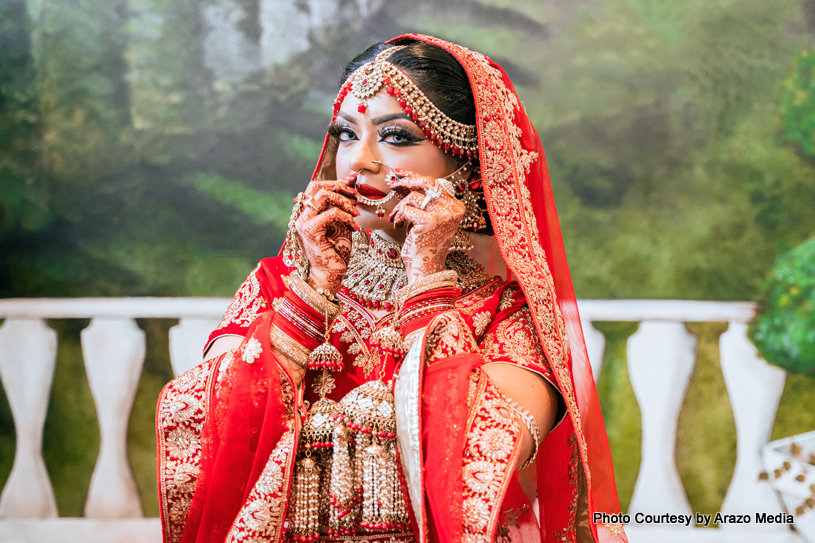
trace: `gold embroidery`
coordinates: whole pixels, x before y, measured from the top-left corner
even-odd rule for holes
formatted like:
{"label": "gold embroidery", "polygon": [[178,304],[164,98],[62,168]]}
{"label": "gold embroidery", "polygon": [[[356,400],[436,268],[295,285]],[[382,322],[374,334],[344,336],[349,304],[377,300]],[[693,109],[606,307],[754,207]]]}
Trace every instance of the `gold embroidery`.
{"label": "gold embroidery", "polygon": [[477,314],[473,317],[473,321],[474,329],[475,336],[479,337],[483,334],[491,320],[492,316],[489,311],[485,311]]}
{"label": "gold embroidery", "polygon": [[353,300],[340,294],[343,304],[344,312],[337,319],[332,330],[341,334],[340,340],[345,343],[350,343],[347,352],[352,355],[356,355],[353,361],[354,366],[362,368],[363,374],[367,379],[379,361],[379,357],[371,353],[365,341],[371,336],[374,325],[363,312],[357,309]]}
{"label": "gold embroidery", "polygon": [[455,304],[457,309],[464,315],[471,315],[482,308],[485,301],[492,297],[494,293],[504,282],[500,277],[496,277],[475,290],[456,300]]}
{"label": "gold embroidery", "polygon": [[510,528],[521,528],[518,519],[524,515],[529,511],[530,507],[529,505],[524,505],[519,508],[512,508],[501,511],[500,519],[496,532],[496,543],[511,543]]}
{"label": "gold embroidery", "polygon": [[260,357],[262,350],[261,344],[257,339],[253,337],[247,341],[244,345],[242,354],[242,358],[244,362],[250,364],[254,363],[255,360]]}
{"label": "gold embroidery", "polygon": [[431,363],[437,360],[466,353],[478,353],[479,349],[468,326],[461,315],[456,311],[447,311],[436,317],[431,322],[428,328],[430,330],[426,342],[426,363]]}
{"label": "gold embroidery", "polygon": [[499,305],[498,310],[502,311],[511,307],[514,302],[513,297],[518,291],[518,289],[512,288],[508,288],[502,293]]}
{"label": "gold embroidery", "polygon": [[463,469],[464,492],[463,497],[463,541],[475,543],[487,543],[496,527],[501,504],[519,455],[522,439],[521,426],[502,394],[483,372],[474,372],[480,375],[475,396],[479,399],[470,413]]}
{"label": "gold embroidery", "polygon": [[[208,409],[208,390],[210,379],[218,371],[213,371],[216,360],[210,360],[177,377],[163,389],[158,401],[159,449],[159,479],[164,538],[168,543],[177,543],[181,538],[197,482],[200,469],[201,454],[200,435]],[[231,353],[226,353],[221,359],[231,359]]]}
{"label": "gold embroidery", "polygon": [[553,376],[547,364],[545,355],[534,329],[531,315],[528,308],[523,308],[500,322],[491,332],[487,334],[482,343],[484,358],[489,362],[507,361],[542,372],[547,379],[552,380]]}
{"label": "gold embroidery", "polygon": [[252,541],[277,541],[281,536],[291,476],[291,462],[295,448],[294,433],[290,428],[281,437],[277,445],[270,455],[263,470],[233,524],[226,539],[227,543],[234,543]]}
{"label": "gold embroidery", "polygon": [[266,301],[261,291],[259,282],[256,275],[261,266],[259,262],[256,268],[252,271],[238,290],[217,329],[221,329],[231,324],[233,324],[243,327],[248,327],[267,306]]}
{"label": "gold embroidery", "polygon": [[573,434],[568,438],[568,443],[572,453],[568,470],[569,483],[572,493],[572,498],[569,504],[569,520],[566,526],[562,529],[553,532],[554,540],[564,543],[574,543],[577,541],[576,528],[576,520],[578,500],[578,449],[575,435]]}

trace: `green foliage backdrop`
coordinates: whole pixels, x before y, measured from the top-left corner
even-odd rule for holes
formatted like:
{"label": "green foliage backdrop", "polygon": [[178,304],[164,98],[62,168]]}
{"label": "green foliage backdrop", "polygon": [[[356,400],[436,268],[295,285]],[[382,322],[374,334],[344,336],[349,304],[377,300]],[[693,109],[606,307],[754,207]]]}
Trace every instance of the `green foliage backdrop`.
{"label": "green foliage backdrop", "polygon": [[[776,256],[815,234],[815,163],[813,159],[815,0],[575,0],[571,1],[501,0],[290,2],[283,0],[3,0],[0,4],[0,296],[231,295],[259,258],[278,252],[293,195],[304,186],[316,162],[342,65],[370,43],[412,30],[457,41],[492,57],[507,69],[544,142],[578,297],[755,300]],[[717,371],[716,328],[699,325],[700,357],[683,413],[678,444],[679,466],[696,510],[716,510],[728,484],[735,452],[732,418]],[[94,418],[86,384],[69,392],[60,388],[85,378],[76,350],[77,323],[57,323],[62,343],[44,447],[62,514],[79,515],[99,441],[92,427],[72,435],[71,473],[60,471],[62,421]],[[624,341],[634,328],[607,326],[610,347],[600,388],[624,503],[629,499],[638,467],[639,414],[624,367]],[[157,513],[151,470],[151,410],[160,386],[170,375],[160,338],[153,341],[131,424],[129,453],[148,515]],[[815,419],[799,407],[813,383],[796,379],[785,393],[775,433],[815,427]],[[0,485],[10,470],[13,430],[6,401],[0,396]],[[696,443],[693,431],[705,428],[726,437],[709,455]],[[169,323],[147,323],[148,337],[159,338]]]}

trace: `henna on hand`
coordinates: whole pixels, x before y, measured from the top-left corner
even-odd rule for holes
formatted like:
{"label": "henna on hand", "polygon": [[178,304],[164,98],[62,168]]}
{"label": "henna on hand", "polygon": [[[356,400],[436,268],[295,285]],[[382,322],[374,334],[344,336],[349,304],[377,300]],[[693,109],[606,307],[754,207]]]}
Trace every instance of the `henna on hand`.
{"label": "henna on hand", "polygon": [[321,288],[335,294],[339,289],[346,270],[351,251],[351,237],[356,228],[354,217],[360,215],[355,206],[355,200],[350,199],[357,193],[350,185],[354,181],[355,173],[339,181],[325,181],[311,182],[305,193],[310,197],[313,207],[307,206],[295,223],[296,231],[300,237],[304,253],[310,264],[310,272],[308,282],[313,288]]}
{"label": "henna on hand", "polygon": [[388,218],[397,228],[407,224],[409,230],[401,252],[408,276],[408,284],[423,277],[444,270],[449,248],[466,210],[463,203],[442,191],[439,197],[429,202],[423,211],[420,207],[426,196],[425,192],[435,188],[435,179],[408,172],[399,172],[402,178],[389,185],[393,190],[398,190],[401,195],[410,190],[407,195],[403,196]]}

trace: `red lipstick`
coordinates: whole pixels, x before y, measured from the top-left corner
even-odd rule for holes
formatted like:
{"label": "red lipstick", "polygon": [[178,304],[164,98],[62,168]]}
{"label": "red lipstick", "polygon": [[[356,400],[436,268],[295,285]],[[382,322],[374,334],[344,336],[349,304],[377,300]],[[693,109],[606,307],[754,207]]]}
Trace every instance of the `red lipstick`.
{"label": "red lipstick", "polygon": [[361,194],[363,197],[376,199],[383,198],[388,195],[387,194],[369,185],[362,183],[358,182],[355,187],[359,194]]}

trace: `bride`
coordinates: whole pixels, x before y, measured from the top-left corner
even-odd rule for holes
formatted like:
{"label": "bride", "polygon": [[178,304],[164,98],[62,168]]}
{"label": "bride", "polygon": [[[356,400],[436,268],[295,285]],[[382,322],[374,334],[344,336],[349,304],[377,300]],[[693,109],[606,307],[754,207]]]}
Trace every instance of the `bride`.
{"label": "bride", "polygon": [[346,67],[319,163],[311,182],[296,199],[282,255],[263,259],[244,282],[205,349],[205,363],[169,382],[159,399],[157,419],[159,489],[165,542],[310,541],[432,542],[545,541],[626,541],[622,526],[590,522],[590,512],[619,513],[608,444],[584,344],[541,144],[505,72],[488,57],[430,36],[408,35],[370,47]]}

